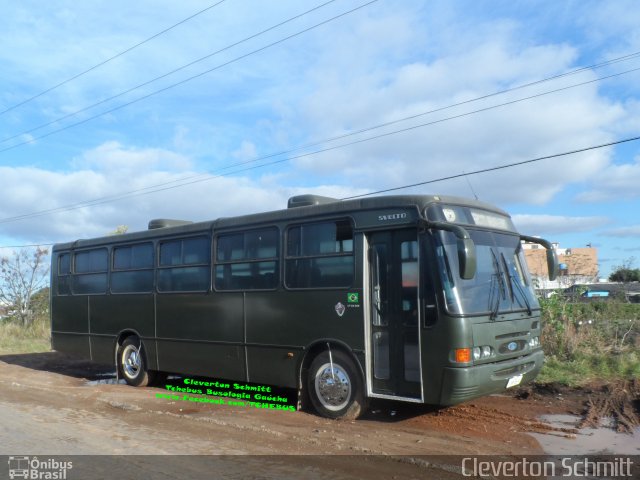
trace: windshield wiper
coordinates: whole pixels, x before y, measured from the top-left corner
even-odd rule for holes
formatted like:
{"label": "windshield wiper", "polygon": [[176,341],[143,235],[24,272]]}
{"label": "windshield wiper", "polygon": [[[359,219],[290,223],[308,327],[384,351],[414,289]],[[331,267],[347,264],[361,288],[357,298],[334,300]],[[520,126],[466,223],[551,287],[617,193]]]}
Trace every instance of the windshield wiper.
{"label": "windshield wiper", "polygon": [[[511,292],[511,298],[512,302],[516,299],[515,295],[514,290],[517,290],[525,303],[528,315],[532,315],[532,308],[530,303],[522,287],[510,272],[503,252],[501,256],[505,272],[509,281]],[[519,305],[521,303],[518,301]]]}
{"label": "windshield wiper", "polygon": [[[498,316],[501,300],[506,298],[506,289],[504,284],[504,280],[499,262],[493,249],[491,251],[493,259],[494,272],[492,276],[489,299],[490,308],[491,308],[490,320],[495,320]],[[495,304],[492,304],[493,294],[496,283],[498,287],[498,293],[495,299]]]}

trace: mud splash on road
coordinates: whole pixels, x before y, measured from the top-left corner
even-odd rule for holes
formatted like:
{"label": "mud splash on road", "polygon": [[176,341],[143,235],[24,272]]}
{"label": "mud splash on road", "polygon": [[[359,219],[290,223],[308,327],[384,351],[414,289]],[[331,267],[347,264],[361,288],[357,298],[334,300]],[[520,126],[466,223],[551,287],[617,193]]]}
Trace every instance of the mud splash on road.
{"label": "mud splash on road", "polygon": [[640,379],[622,380],[609,385],[604,385],[590,396],[583,414],[583,418],[578,428],[597,428],[606,419],[612,419],[612,426],[617,432],[631,434],[640,426]]}
{"label": "mud splash on road", "polygon": [[550,399],[558,403],[559,411],[545,413],[567,413],[579,416],[578,429],[589,428],[599,428],[605,422],[617,432],[631,434],[640,427],[640,380],[636,379],[618,380],[609,383],[595,382],[587,386],[572,388],[554,383],[536,384],[523,388],[515,392],[515,398],[538,404]]}

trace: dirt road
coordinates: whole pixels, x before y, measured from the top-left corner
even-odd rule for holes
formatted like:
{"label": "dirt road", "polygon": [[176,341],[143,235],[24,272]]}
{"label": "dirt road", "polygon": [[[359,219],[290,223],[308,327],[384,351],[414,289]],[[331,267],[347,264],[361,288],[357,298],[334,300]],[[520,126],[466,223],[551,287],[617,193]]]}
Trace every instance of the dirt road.
{"label": "dirt road", "polygon": [[[305,470],[305,478],[326,478],[330,470],[332,478],[424,478],[425,471],[438,472],[437,478],[463,478],[454,469],[447,467],[446,455],[511,454],[521,455],[542,453],[536,440],[525,433],[551,431],[558,435],[572,435],[571,431],[556,430],[534,419],[538,414],[559,412],[555,395],[493,396],[453,408],[441,409],[393,403],[373,404],[371,412],[363,419],[353,422],[332,421],[304,412],[279,411],[174,401],[156,397],[162,388],[137,388],[105,382],[110,371],[53,352],[49,353],[0,356],[0,455],[222,455],[215,466],[184,460],[194,457],[140,457],[135,461],[169,476],[190,469],[237,471],[238,477],[269,478],[267,471],[279,478]],[[413,461],[406,457],[430,455],[429,461]],[[239,463],[235,454],[249,455]],[[163,467],[158,467],[169,458],[173,459]],[[117,478],[129,478],[122,471]],[[568,410],[564,403],[560,411]]]}

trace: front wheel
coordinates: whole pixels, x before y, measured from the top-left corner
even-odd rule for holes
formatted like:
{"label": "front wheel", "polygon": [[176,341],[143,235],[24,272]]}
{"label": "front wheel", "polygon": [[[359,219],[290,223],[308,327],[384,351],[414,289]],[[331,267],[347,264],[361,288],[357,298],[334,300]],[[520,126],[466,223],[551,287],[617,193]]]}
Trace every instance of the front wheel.
{"label": "front wheel", "polygon": [[142,341],[137,337],[129,336],[118,349],[118,368],[121,375],[129,385],[136,386],[147,386],[153,381],[152,376],[146,367],[146,361],[142,349]]}
{"label": "front wheel", "polygon": [[318,413],[323,416],[330,418],[353,419],[357,418],[364,413],[366,408],[362,380],[352,360],[344,353],[340,351],[332,351],[331,358],[326,350],[320,354],[313,360],[307,378],[307,386],[311,402]]}

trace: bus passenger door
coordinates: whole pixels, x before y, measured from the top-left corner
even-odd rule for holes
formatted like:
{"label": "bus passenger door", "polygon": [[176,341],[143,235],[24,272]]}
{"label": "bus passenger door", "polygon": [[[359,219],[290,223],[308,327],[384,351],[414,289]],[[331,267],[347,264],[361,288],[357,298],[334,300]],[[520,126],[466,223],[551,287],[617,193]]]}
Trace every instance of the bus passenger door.
{"label": "bus passenger door", "polygon": [[416,230],[396,230],[370,234],[368,238],[369,246],[369,277],[370,305],[368,350],[372,393],[376,394],[421,399],[421,371],[420,367],[418,282],[419,276],[419,251]]}

